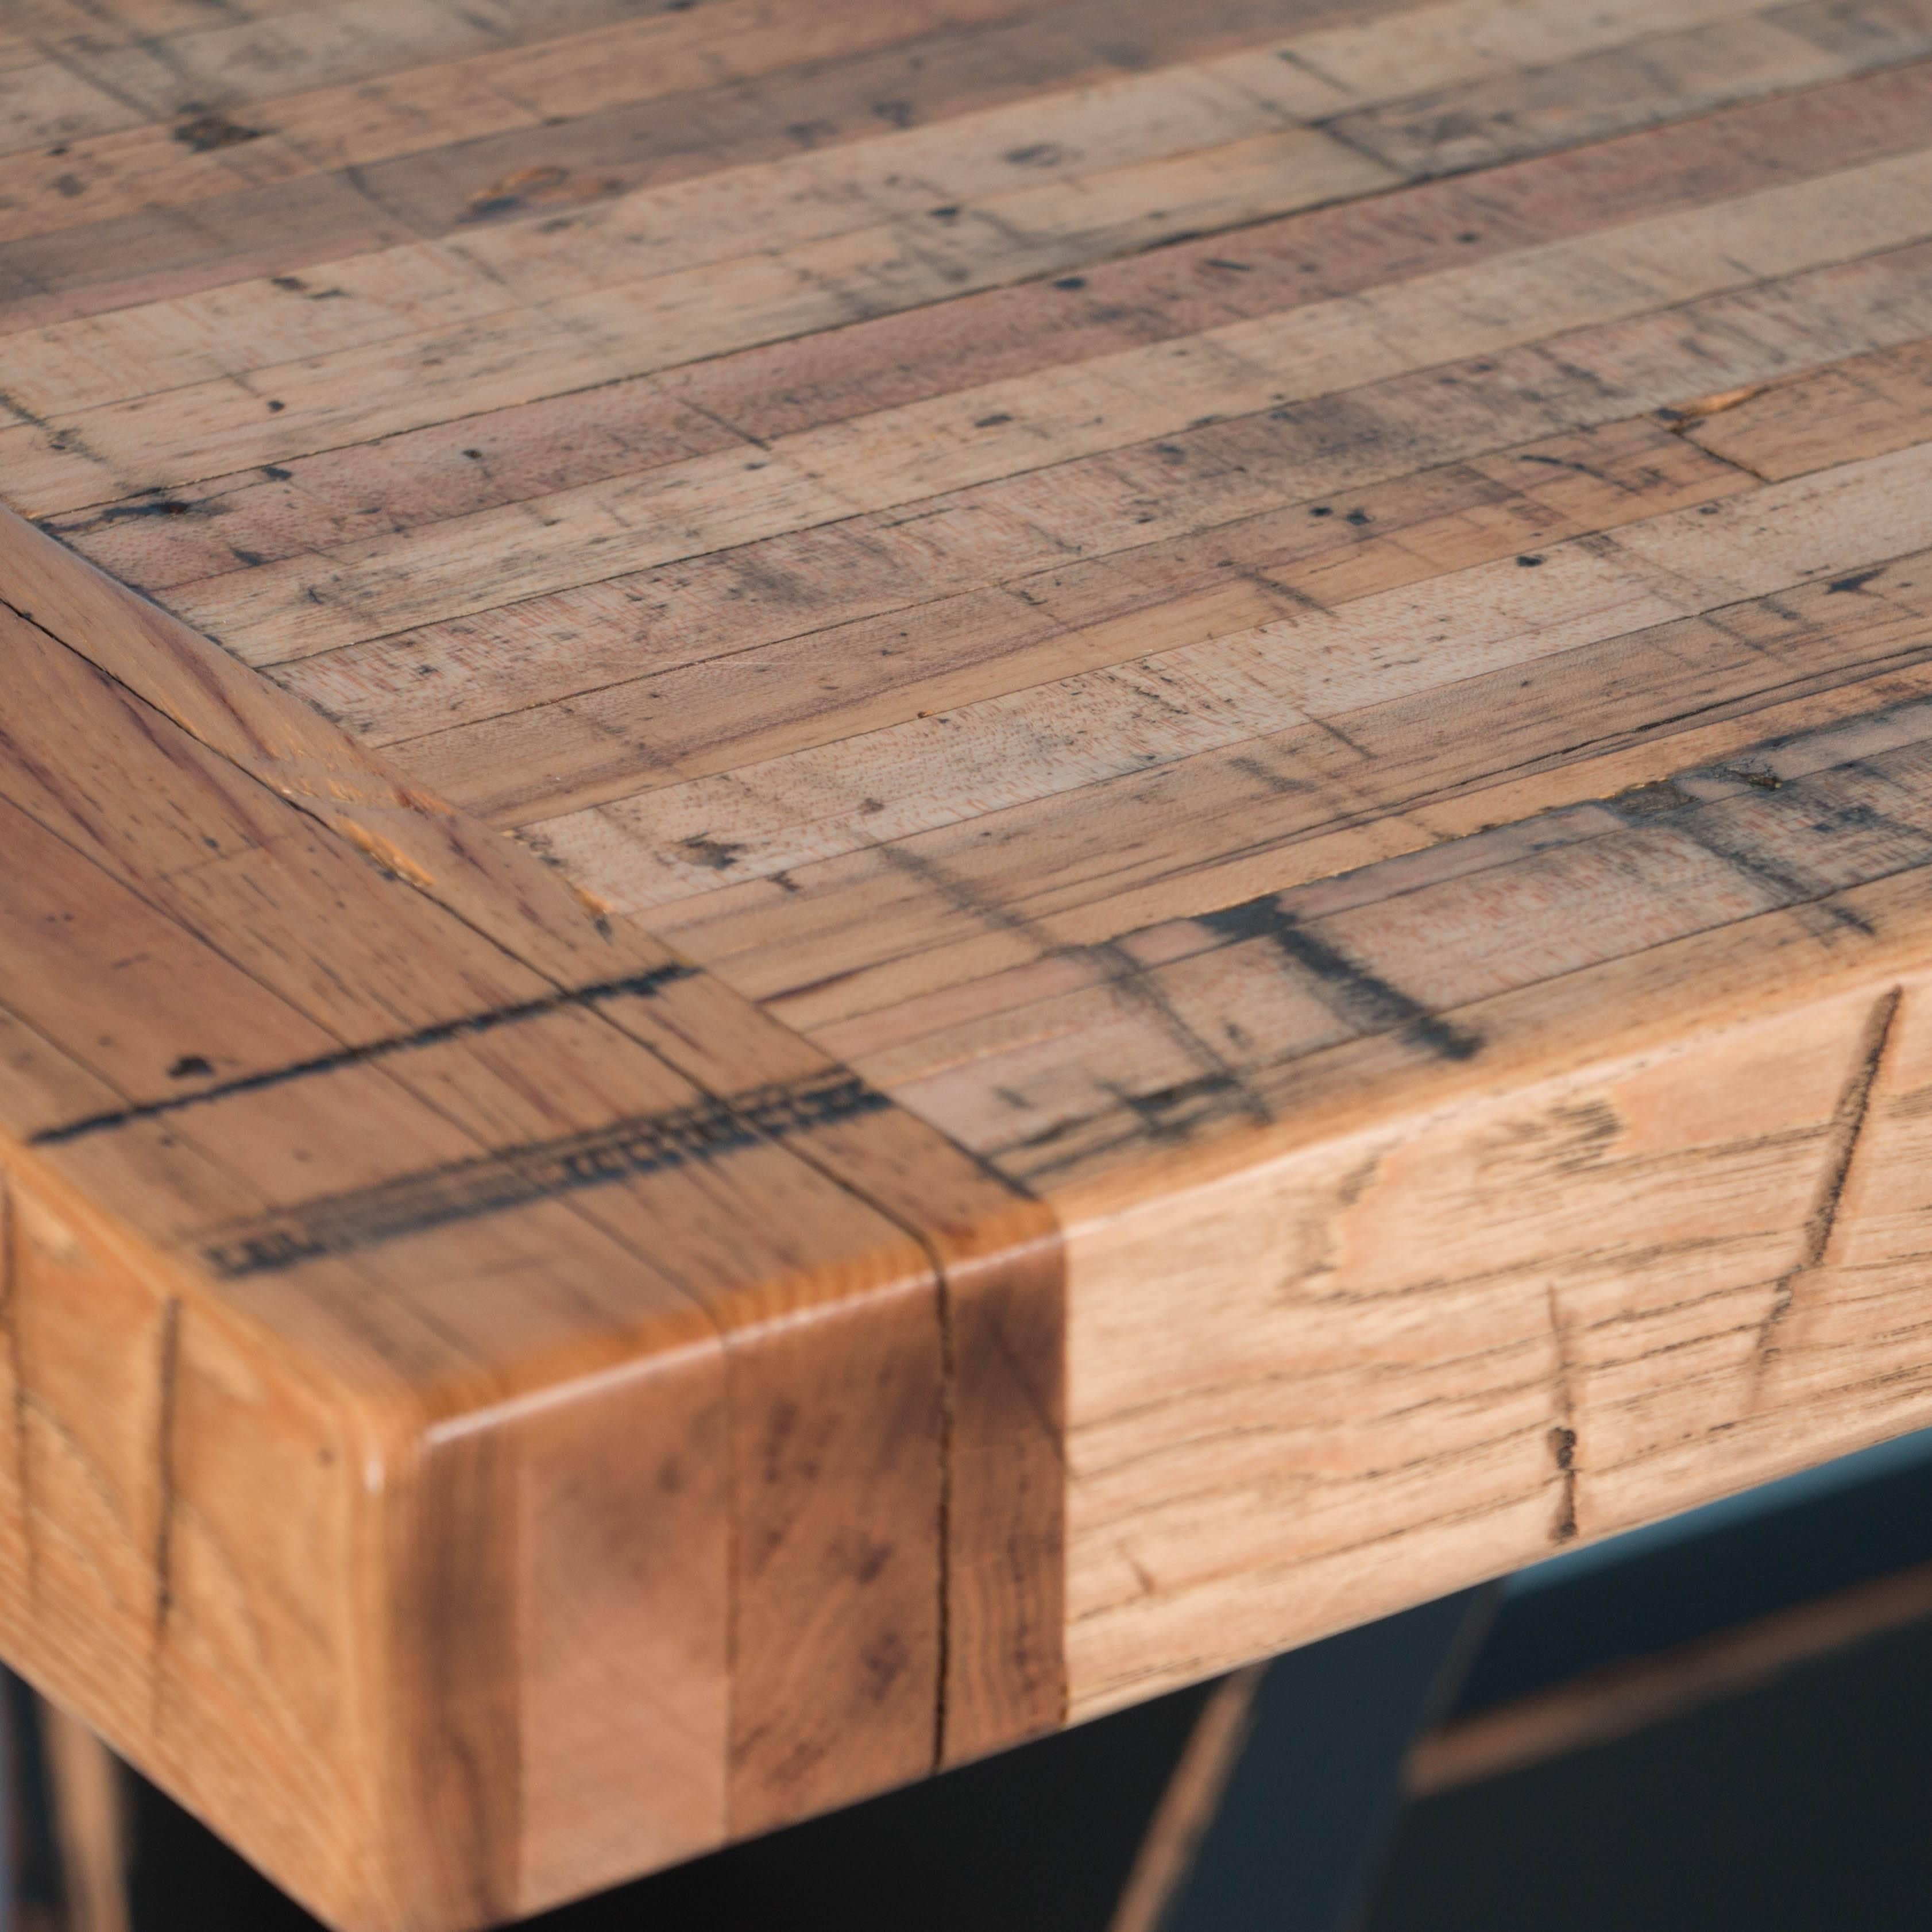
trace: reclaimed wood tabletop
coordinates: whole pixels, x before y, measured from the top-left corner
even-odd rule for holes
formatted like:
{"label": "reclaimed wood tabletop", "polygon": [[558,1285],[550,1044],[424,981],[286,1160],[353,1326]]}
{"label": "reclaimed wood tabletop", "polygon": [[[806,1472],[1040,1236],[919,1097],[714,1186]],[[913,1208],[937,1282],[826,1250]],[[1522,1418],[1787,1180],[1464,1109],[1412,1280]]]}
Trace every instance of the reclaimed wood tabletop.
{"label": "reclaimed wood tabletop", "polygon": [[327,1919],[350,1932],[449,1932],[532,1911],[1932,1420],[1932,0],[10,0],[0,14],[0,1652]]}

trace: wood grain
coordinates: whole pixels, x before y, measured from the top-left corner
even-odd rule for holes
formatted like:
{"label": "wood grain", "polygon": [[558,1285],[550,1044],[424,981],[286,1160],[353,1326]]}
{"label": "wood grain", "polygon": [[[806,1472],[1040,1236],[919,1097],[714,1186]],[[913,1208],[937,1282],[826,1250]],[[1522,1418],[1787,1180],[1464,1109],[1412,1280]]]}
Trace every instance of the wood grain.
{"label": "wood grain", "polygon": [[1932,827],[1930,10],[1919,0],[1142,0],[296,4],[37,0],[1,25],[0,662],[0,1126],[6,1137],[0,1640],[11,1660],[335,1924],[442,1932],[519,1915],[1932,1420],[1922,1174]]}

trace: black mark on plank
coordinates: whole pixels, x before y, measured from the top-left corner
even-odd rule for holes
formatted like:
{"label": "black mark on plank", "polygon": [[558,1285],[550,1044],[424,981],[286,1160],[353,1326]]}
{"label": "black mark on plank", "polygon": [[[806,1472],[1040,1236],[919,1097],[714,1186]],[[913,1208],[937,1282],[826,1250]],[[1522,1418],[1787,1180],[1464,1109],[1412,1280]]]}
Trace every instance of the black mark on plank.
{"label": "black mark on plank", "polygon": [[244,143],[261,137],[263,130],[240,125],[218,114],[206,112],[183,123],[172,130],[172,139],[196,152],[206,152]]}
{"label": "black mark on plank", "polygon": [[[1676,826],[1684,836],[1739,874],[1772,893],[1777,907],[1814,906],[1835,926],[1871,938],[1876,930],[1864,915],[1825,895],[1831,890],[1826,880],[1806,877],[1782,860],[1769,845],[1757,843],[1755,826],[1708,811],[1687,814]],[[1804,830],[1824,837],[1886,828],[1879,814],[1862,805],[1836,807],[1800,798],[1792,809],[1808,813]]]}
{"label": "black mark on plank", "polygon": [[1447,1060],[1469,1060],[1481,1050],[1480,1038],[1426,1010],[1420,1004],[1359,964],[1281,909],[1273,895],[1198,916],[1196,922],[1232,942],[1261,938],[1270,940],[1286,958],[1313,976],[1338,1016],[1366,1032],[1399,1031]]}
{"label": "black mark on plank", "polygon": [[[490,1031],[562,1009],[586,1006],[604,999],[631,995],[650,996],[665,985],[695,975],[697,968],[674,962],[643,974],[554,994],[340,1051],[284,1067],[240,1077],[190,1094],[92,1116],[33,1136],[34,1144],[59,1144],[128,1124],[214,1102],[234,1094],[255,1091]],[[204,1056],[188,1054],[169,1069],[172,1078],[189,1078],[213,1070]]]}
{"label": "black mark on plank", "polygon": [[[1103,1082],[1116,1100],[1129,1110],[1152,1138],[1164,1141],[1184,1141],[1204,1117],[1201,1103],[1232,1101],[1245,1104],[1252,1098],[1238,1075],[1232,1071],[1212,1073],[1150,1092],[1137,1093]],[[1034,1136],[1023,1144],[1035,1145],[1051,1137],[1052,1130],[1047,1135]]]}
{"label": "black mark on plank", "polygon": [[498,1151],[368,1188],[318,1198],[296,1208],[212,1230],[202,1238],[202,1257],[217,1274],[230,1280],[280,1271],[310,1259],[365,1250],[390,1241],[602,1185],[715,1159],[734,1150],[876,1112],[890,1105],[884,1095],[854,1076],[840,1072],[803,1082],[768,1086],[729,1100],[707,1098],[682,1108],[620,1120],[604,1128]]}
{"label": "black mark on plank", "polygon": [[1574,1429],[1556,1425],[1549,1431],[1549,1442],[1562,1485],[1557,1519],[1550,1532],[1552,1542],[1560,1544],[1574,1540],[1577,1534],[1576,1450],[1577,1438]]}
{"label": "black mark on plank", "polygon": [[712,870],[722,872],[732,868],[748,849],[742,844],[703,834],[690,836],[677,842],[677,848],[685,854],[689,862]]}

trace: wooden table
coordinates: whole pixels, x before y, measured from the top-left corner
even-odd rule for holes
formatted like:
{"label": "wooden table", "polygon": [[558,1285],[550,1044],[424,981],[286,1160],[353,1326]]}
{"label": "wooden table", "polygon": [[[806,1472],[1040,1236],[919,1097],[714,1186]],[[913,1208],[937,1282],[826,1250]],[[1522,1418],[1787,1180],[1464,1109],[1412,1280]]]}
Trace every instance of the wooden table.
{"label": "wooden table", "polygon": [[1932,4],[1927,0],[13,0],[0,33],[0,1105],[4,1172],[0,1645],[8,1658],[337,1925],[442,1932],[535,1910],[1932,1420]]}

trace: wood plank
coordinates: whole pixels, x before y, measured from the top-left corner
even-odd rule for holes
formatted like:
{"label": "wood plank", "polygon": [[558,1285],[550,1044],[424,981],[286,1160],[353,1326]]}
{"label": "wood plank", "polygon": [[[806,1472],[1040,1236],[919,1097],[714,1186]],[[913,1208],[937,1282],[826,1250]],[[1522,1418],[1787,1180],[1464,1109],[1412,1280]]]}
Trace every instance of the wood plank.
{"label": "wood plank", "polygon": [[1733,407],[1690,422],[1682,432],[1690,440],[1732,464],[1772,482],[1783,480],[1832,462],[1903,448],[1918,440],[1926,424],[1932,377],[1932,352],[1920,340],[1856,358],[1798,380],[1772,385]]}
{"label": "wood plank", "polygon": [[1774,94],[1898,60],[1922,58],[1932,48],[1932,9],[1910,0],[1906,4],[1847,10],[1808,4],[1778,7],[1740,21],[1697,21],[1680,11],[1657,22],[1666,30],[1628,45],[1610,46],[1564,64],[1536,64],[1516,74],[1478,79],[1458,87],[1414,92],[1396,104],[1361,107],[1332,123],[1337,135],[1414,178],[1486,166],[1540,149],[1553,122],[1574,140],[1580,121],[1595,138],[1652,125],[1718,103]]}

